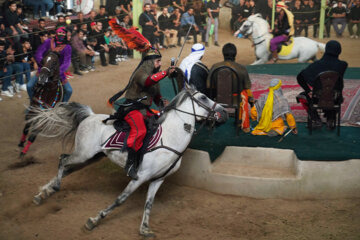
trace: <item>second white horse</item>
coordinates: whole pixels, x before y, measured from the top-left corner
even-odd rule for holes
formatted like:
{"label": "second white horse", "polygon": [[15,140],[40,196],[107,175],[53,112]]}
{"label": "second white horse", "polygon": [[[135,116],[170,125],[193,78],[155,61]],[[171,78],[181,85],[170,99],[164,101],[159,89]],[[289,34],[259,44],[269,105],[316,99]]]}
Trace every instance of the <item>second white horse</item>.
{"label": "second white horse", "polygon": [[[271,53],[269,49],[270,40],[271,40],[273,36],[269,31],[270,27],[267,21],[262,18],[260,14],[256,14],[250,16],[243,24],[240,28],[234,35],[236,36],[240,33],[246,36],[252,36],[252,40],[255,47],[255,51],[256,59],[251,65],[263,64],[267,62],[271,57]],[[325,51],[325,44],[321,43],[305,37],[293,37],[294,41],[292,49],[284,55],[281,51],[278,56],[278,58],[284,60],[298,58],[298,62],[304,63],[310,60],[316,60],[316,55],[319,50],[323,52]]]}

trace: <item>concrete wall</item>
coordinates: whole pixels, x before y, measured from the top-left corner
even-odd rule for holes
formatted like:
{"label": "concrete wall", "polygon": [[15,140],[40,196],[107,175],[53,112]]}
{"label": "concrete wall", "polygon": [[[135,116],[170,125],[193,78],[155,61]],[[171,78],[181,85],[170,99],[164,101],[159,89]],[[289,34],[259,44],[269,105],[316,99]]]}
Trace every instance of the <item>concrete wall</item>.
{"label": "concrete wall", "polygon": [[222,155],[212,165],[207,152],[188,149],[184,155],[181,168],[170,179],[178,184],[199,188],[218,193],[259,198],[307,199],[352,198],[360,198],[360,159],[337,162],[319,161],[299,161],[292,150],[265,148],[227,147]]}

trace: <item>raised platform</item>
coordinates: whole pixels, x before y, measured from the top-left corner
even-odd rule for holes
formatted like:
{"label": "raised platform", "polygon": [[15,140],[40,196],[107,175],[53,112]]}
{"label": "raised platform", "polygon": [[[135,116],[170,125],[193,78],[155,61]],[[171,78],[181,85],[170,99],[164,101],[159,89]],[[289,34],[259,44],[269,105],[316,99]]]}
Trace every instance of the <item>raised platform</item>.
{"label": "raised platform", "polygon": [[359,159],[350,160],[338,162],[328,161],[299,161],[292,150],[269,148],[234,147],[228,146],[222,154],[212,164],[208,153],[203,151],[188,149],[185,154],[182,161],[182,165],[178,172],[170,179],[178,184],[199,188],[221,194],[226,194],[259,198],[305,199],[353,198],[360,198],[360,163]]}

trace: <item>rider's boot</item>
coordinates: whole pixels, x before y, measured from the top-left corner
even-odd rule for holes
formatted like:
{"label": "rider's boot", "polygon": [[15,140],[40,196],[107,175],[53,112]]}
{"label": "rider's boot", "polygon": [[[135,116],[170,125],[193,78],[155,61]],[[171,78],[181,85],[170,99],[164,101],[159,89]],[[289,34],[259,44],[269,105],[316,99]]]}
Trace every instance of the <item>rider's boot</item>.
{"label": "rider's boot", "polygon": [[137,174],[138,160],[138,154],[140,154],[135,151],[136,150],[130,149],[128,151],[128,158],[125,166],[125,170],[128,177],[129,175],[132,179],[137,180],[138,178]]}
{"label": "rider's boot", "polygon": [[272,52],[272,59],[274,63],[276,63],[278,59],[278,54],[276,50]]}

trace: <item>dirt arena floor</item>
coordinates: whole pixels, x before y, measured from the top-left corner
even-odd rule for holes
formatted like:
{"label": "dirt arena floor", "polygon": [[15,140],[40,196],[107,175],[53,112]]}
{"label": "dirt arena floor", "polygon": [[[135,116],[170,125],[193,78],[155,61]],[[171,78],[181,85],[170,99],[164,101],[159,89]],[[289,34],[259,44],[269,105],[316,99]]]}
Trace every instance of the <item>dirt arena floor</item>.
{"label": "dirt arena floor", "polygon": [[[32,199],[39,187],[45,184],[57,173],[58,157],[62,152],[61,144],[38,138],[29,151],[27,159],[30,164],[26,165],[21,164],[17,144],[21,135],[24,117],[24,104],[29,103],[25,92],[11,99],[4,97],[0,104],[0,240],[63,239],[69,240],[116,239],[141,239],[138,233],[142,215],[147,186],[143,186],[121,207],[115,210],[91,232],[84,230],[83,226],[89,217],[94,217],[98,211],[110,205],[124,188],[128,181],[122,170],[112,164],[105,158],[101,161],[69,176],[63,180],[62,189],[38,207],[33,204]],[[242,197],[220,195],[197,189],[176,185],[166,180],[157,195],[150,219],[150,225],[157,235],[157,239],[277,239],[327,239],[360,239],[360,199],[313,200],[293,201],[278,199],[254,199]],[[91,106],[96,113],[110,113],[111,109],[106,106],[106,100],[116,92],[124,87],[139,60],[131,60],[118,66],[98,67],[96,71],[70,80],[73,90],[72,100]],[[238,49],[237,61],[245,65],[255,61],[254,53],[249,40],[235,39],[229,34],[221,31],[219,42],[223,44],[229,41],[235,43]],[[342,37],[343,52],[339,58],[347,61],[350,67],[360,67],[360,41]],[[209,46],[202,61],[209,66],[222,59],[221,47]],[[170,58],[177,56],[180,48],[163,51],[163,68],[169,66]],[[185,45],[182,57],[189,54],[191,43]]]}

